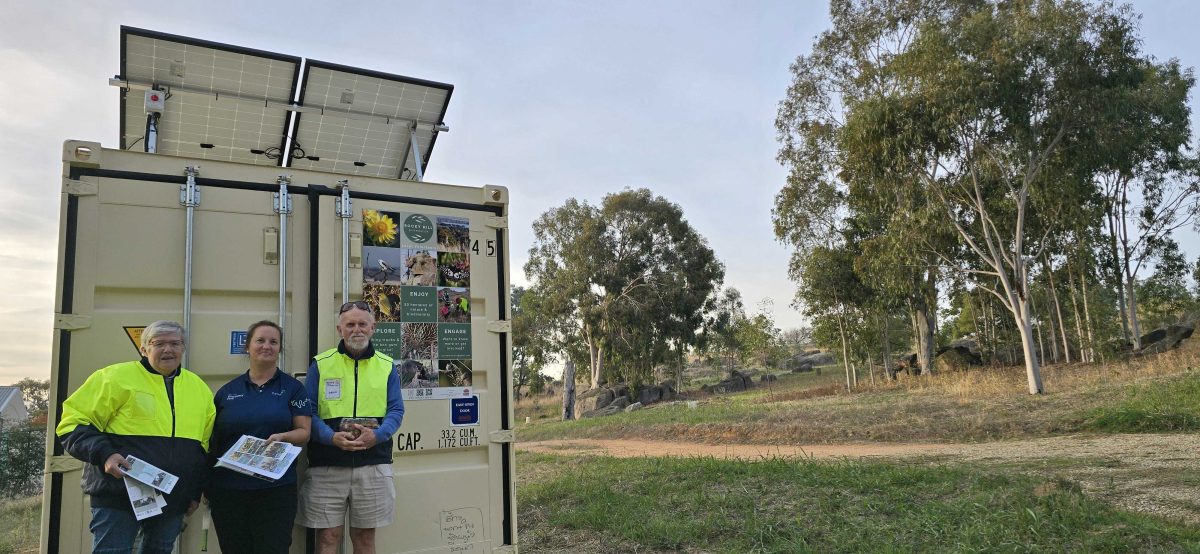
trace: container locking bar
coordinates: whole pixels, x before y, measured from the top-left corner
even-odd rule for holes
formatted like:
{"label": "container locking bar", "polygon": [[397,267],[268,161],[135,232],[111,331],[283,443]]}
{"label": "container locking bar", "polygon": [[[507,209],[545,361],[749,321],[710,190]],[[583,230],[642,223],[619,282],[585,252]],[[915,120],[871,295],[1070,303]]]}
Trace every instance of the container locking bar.
{"label": "container locking bar", "polygon": [[[279,247],[278,251],[279,263],[279,307],[278,324],[286,333],[287,295],[287,254],[288,250],[287,243],[288,237],[287,220],[293,209],[291,197],[288,188],[290,181],[290,175],[280,175],[278,179],[279,191],[273,194],[273,211],[279,215]],[[281,349],[279,356],[279,367],[287,369],[284,351]]]}
{"label": "container locking bar", "polygon": [[180,186],[180,204],[186,208],[186,235],[185,244],[183,324],[185,330],[184,343],[183,366],[186,367],[188,363],[188,352],[190,348],[192,289],[194,226],[194,209],[200,205],[200,191],[196,181],[198,174],[198,166],[187,166],[185,170],[186,182]]}
{"label": "container locking bar", "polygon": [[341,263],[342,281],[342,303],[349,301],[349,278],[350,252],[349,223],[353,215],[353,210],[348,179],[337,180],[337,188],[341,193],[335,200],[335,208],[337,217],[341,220],[342,232],[342,259]]}

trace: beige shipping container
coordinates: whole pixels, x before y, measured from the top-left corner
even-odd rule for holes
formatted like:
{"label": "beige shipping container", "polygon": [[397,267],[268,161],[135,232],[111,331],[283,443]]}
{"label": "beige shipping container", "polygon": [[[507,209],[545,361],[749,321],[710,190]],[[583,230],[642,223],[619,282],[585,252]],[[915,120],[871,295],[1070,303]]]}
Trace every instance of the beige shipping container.
{"label": "beige shipping container", "polygon": [[[495,186],[467,187],[195,159],[102,148],[98,143],[66,141],[64,149],[50,403],[55,407],[48,424],[41,551],[72,554],[90,552],[89,504],[80,487],[82,463],[66,454],[54,435],[64,400],[98,368],[139,357],[134,343],[140,328],[160,318],[186,322],[190,334],[184,366],[201,376],[214,390],[246,369],[246,360],[238,351],[239,332],[260,318],[281,321],[285,330],[281,369],[302,378],[314,354],[337,345],[336,314],[341,302],[364,298],[364,279],[388,282],[396,268],[370,256],[373,251],[364,245],[363,214],[419,215],[467,224],[469,240],[455,260],[469,260],[469,285],[450,292],[469,297],[469,321],[459,321],[453,329],[470,340],[444,341],[469,360],[465,376],[460,370],[449,382],[408,382],[405,391],[405,418],[394,441],[393,462],[397,502],[395,523],[377,531],[378,552],[517,552],[510,363],[507,189]],[[220,552],[205,507],[189,517],[176,549],[181,553]],[[307,552],[312,534],[296,526],[291,552]],[[372,284],[366,292],[378,302],[387,302],[385,291]],[[343,188],[350,199],[350,210],[343,210]],[[281,175],[288,190],[280,203]],[[190,189],[188,168],[195,168]],[[397,340],[376,334],[376,341]],[[396,334],[403,322],[390,326]]]}

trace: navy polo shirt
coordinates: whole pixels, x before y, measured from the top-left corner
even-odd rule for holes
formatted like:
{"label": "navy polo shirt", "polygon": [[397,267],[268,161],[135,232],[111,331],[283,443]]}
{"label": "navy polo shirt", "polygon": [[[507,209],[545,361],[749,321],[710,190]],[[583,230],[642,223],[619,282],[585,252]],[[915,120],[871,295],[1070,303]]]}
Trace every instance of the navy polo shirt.
{"label": "navy polo shirt", "polygon": [[[250,380],[248,371],[232,380],[220,388],[215,395],[216,417],[210,443],[210,449],[214,462],[234,445],[243,434],[265,439],[273,434],[286,432],[293,429],[293,416],[312,416],[313,405],[304,386],[297,379],[277,369],[275,375],[261,387]],[[297,479],[295,461],[278,481],[272,482],[246,475],[224,468],[213,468],[209,485],[222,489],[254,490],[295,483]]]}

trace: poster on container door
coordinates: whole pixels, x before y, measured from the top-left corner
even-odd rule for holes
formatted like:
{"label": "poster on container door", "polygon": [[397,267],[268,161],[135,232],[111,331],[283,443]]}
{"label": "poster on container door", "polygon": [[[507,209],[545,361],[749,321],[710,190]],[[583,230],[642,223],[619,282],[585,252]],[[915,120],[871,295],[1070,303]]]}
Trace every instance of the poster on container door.
{"label": "poster on container door", "polygon": [[470,292],[469,221],[465,218],[418,213],[394,212],[363,209],[363,298],[376,313],[375,347],[393,358],[400,375],[404,400],[460,398],[472,396],[471,315]]}

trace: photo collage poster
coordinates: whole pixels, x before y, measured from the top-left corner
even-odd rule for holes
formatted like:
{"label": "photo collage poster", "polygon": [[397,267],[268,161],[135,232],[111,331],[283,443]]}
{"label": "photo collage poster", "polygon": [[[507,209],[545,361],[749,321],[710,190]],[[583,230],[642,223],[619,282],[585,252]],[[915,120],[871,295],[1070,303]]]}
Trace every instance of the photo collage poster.
{"label": "photo collage poster", "polygon": [[376,313],[375,347],[393,358],[400,374],[404,400],[440,399],[472,395],[472,372],[469,234],[469,222],[467,218],[418,213],[394,212],[363,209],[363,298]]}

